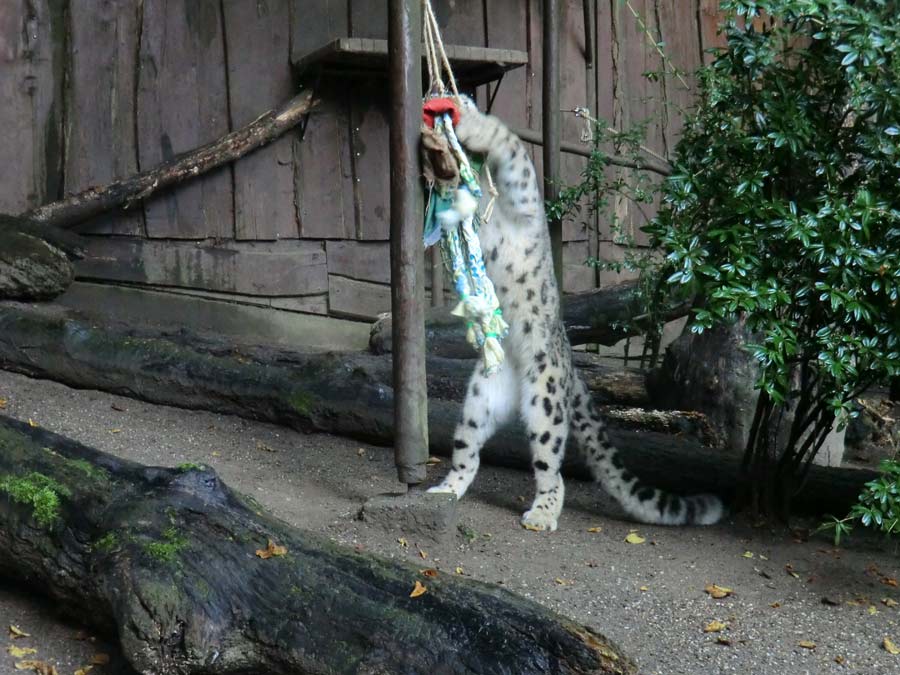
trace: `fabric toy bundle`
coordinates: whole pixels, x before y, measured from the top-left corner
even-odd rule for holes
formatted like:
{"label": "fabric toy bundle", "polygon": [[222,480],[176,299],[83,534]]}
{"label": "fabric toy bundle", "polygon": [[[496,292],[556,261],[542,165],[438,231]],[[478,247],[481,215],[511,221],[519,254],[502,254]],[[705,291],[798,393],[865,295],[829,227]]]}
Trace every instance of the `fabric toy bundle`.
{"label": "fabric toy bundle", "polygon": [[459,120],[459,112],[454,99],[439,97],[430,99],[424,104],[422,133],[423,171],[429,191],[425,220],[424,243],[428,247],[440,242],[444,264],[451,273],[459,301],[452,313],[467,320],[467,341],[482,353],[483,369],[486,374],[496,372],[504,361],[504,353],[500,342],[508,333],[509,328],[502,315],[492,282],[487,276],[478,234],[479,225],[490,218],[493,199],[482,217],[477,211],[482,192],[478,179],[481,160],[469,159],[458,142],[454,129]]}

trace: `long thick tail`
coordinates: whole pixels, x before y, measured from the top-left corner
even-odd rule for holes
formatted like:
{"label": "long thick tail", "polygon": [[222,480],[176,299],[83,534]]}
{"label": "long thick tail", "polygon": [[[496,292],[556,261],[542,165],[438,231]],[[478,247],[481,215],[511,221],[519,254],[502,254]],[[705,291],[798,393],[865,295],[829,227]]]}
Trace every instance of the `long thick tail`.
{"label": "long thick tail", "polygon": [[637,520],[645,523],[671,525],[707,525],[717,523],[724,514],[724,507],[720,499],[713,495],[678,496],[643,483],[625,468],[618,451],[610,441],[602,418],[594,405],[586,386],[579,380],[575,389],[572,417],[572,435],[581,447],[592,475],[619,503],[628,514]]}

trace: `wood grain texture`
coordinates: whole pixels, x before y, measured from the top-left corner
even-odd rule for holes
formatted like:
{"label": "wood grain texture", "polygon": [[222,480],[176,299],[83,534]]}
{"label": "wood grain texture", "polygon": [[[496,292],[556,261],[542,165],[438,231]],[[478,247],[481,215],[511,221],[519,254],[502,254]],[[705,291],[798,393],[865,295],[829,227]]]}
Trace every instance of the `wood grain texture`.
{"label": "wood grain texture", "polygon": [[[172,158],[176,155],[215,139],[229,132],[228,102],[222,17],[218,0],[145,0],[143,7],[143,29],[141,34],[137,116],[138,126],[139,162],[141,170]],[[147,201],[145,205],[146,226],[149,237],[195,239],[210,237],[232,237],[234,233],[234,211],[231,167],[229,166]]]}
{"label": "wood grain texture", "polygon": [[[295,94],[290,62],[290,0],[238,0],[223,3],[231,128],[237,128],[254,120],[262,110],[275,107]],[[233,165],[235,239],[268,240],[299,237],[298,218],[295,202],[294,165],[294,134],[288,134]]]}
{"label": "wood grain texture", "polygon": [[0,212],[19,213],[58,196],[61,176],[63,103],[62,94],[65,35],[62,0],[4,0],[0,5]]}
{"label": "wood grain texture", "polygon": [[390,234],[389,163],[389,125],[387,112],[388,102],[387,91],[381,83],[371,81],[358,83],[350,100],[351,122],[351,148],[354,171],[354,189],[357,225],[357,238],[364,240],[387,240]]}
{"label": "wood grain texture", "polygon": [[356,280],[346,277],[328,274],[329,304],[330,312],[335,315],[361,319],[374,320],[379,314],[391,311],[391,289],[389,285]]}
{"label": "wood grain texture", "polygon": [[[136,0],[76,0],[71,3],[69,15],[67,110],[67,150],[65,160],[65,191],[70,194],[126,177],[138,171],[136,144],[136,81],[138,70],[138,47],[142,17],[140,3]],[[97,234],[140,235],[144,233],[143,211],[139,209],[129,211],[119,210],[93,218],[86,226],[85,232]]]}
{"label": "wood grain texture", "polygon": [[291,11],[290,23],[291,27],[291,60],[296,62],[332,39],[350,35],[349,16],[349,0],[325,0],[303,1],[292,0],[290,7]]}
{"label": "wood grain texture", "polygon": [[282,296],[313,295],[328,290],[325,252],[320,244],[312,242],[289,241],[273,243],[216,245],[212,243],[195,244],[184,242],[118,238],[93,238],[88,242],[86,258],[78,263],[75,274],[82,279],[101,279],[229,292],[260,296]]}

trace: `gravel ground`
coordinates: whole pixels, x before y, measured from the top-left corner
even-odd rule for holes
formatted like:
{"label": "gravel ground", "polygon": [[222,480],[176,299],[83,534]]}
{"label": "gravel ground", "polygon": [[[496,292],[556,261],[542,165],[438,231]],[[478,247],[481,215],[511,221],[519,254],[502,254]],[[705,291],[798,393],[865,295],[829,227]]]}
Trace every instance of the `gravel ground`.
{"label": "gravel ground", "polygon": [[[327,435],[303,435],[279,427],[226,416],[153,405],[93,391],[81,391],[0,371],[0,397],[8,401],[4,412],[105,450],[143,463],[170,466],[190,461],[211,464],[232,487],[251,495],[288,522],[386,557],[406,559],[451,573],[459,566],[470,577],[499,584],[596,628],[618,642],[647,675],[860,673],[877,675],[900,672],[900,656],[891,656],[882,646],[885,637],[900,645],[900,598],[898,548],[868,536],[855,536],[837,550],[826,537],[806,537],[805,530],[757,527],[739,517],[710,528],[670,528],[635,525],[621,519],[615,507],[590,484],[569,481],[560,529],[552,534],[524,531],[517,523],[532,490],[530,477],[517,471],[483,467],[470,493],[460,504],[460,531],[444,546],[425,545],[364,525],[354,517],[366,497],[397,489],[390,451]],[[26,590],[0,586],[0,615],[33,635],[14,643],[39,648],[38,657],[58,665],[61,675],[73,672],[98,651],[120,658],[110,645],[73,639],[80,627],[62,620],[50,606],[29,595]],[[703,591],[709,583],[733,589],[733,595],[716,601]],[[0,654],[0,673],[14,673],[12,656]],[[647,541],[639,545],[624,542],[633,529]],[[713,620],[726,624],[722,632],[703,632]],[[435,480],[446,470],[446,461],[431,468]],[[116,667],[95,668],[96,675]]]}

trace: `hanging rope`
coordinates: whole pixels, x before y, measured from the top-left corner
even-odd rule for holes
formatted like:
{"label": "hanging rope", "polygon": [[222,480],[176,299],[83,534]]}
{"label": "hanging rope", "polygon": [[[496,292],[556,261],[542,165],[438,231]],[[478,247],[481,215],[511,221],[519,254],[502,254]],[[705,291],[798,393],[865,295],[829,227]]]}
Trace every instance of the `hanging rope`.
{"label": "hanging rope", "polygon": [[[492,215],[497,192],[489,169],[479,161],[468,157],[458,141],[454,129],[463,103],[442,40],[436,16],[429,0],[423,0],[423,42],[429,78],[428,94],[424,106],[423,147],[425,151],[425,172],[430,191],[427,210],[424,237],[426,247],[441,242],[443,260],[452,277],[459,302],[451,313],[466,319],[467,326],[466,340],[482,353],[483,371],[489,374],[499,369],[505,357],[500,341],[508,334],[508,326],[503,319],[493,284],[487,275],[477,231],[479,224],[488,222]],[[480,218],[476,209],[482,193],[477,176],[480,168],[484,168],[490,201]]]}

